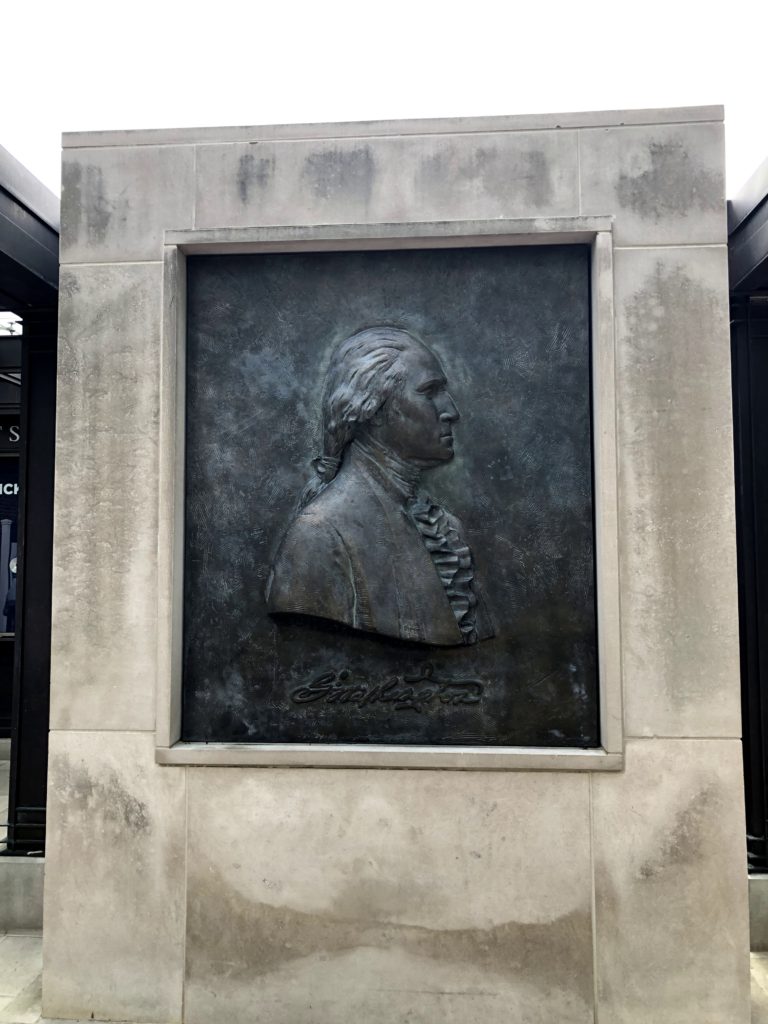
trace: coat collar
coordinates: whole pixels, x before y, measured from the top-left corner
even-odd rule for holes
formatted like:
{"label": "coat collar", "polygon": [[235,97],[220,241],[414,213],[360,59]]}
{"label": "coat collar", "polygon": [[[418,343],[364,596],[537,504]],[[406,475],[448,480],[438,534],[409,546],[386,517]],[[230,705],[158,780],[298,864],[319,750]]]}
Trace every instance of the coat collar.
{"label": "coat collar", "polygon": [[403,461],[388,449],[370,437],[355,439],[350,446],[349,457],[354,465],[373,478],[378,484],[404,504],[416,497],[421,477],[421,469]]}

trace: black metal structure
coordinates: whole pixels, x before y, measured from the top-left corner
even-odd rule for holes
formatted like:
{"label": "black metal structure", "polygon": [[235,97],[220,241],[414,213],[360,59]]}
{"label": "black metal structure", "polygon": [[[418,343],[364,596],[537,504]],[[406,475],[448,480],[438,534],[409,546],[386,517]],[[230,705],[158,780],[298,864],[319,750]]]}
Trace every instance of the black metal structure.
{"label": "black metal structure", "polygon": [[19,465],[21,445],[20,420],[22,350],[20,336],[0,337],[0,562],[2,569],[0,576],[0,739],[7,740],[11,735],[15,637],[15,600],[12,609],[7,607],[11,576],[9,569],[13,555],[12,546],[18,520]]}
{"label": "black metal structure", "polygon": [[11,757],[7,846],[8,855],[44,852],[50,673],[51,592],[58,273],[58,200],[0,147],[0,309],[14,312],[22,318],[21,370],[18,556],[11,720]]}
{"label": "black metal structure", "polygon": [[733,384],[742,694],[748,856],[750,873],[768,871],[768,306],[768,160],[749,181],[738,198],[729,204],[729,262],[731,297],[731,337]]}

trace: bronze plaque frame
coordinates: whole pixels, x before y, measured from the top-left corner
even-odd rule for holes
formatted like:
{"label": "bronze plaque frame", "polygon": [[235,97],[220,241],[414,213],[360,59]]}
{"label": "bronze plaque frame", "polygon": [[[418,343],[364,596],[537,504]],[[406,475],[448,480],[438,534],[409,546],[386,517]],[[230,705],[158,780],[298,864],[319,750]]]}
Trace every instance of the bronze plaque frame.
{"label": "bronze plaque frame", "polygon": [[[239,229],[166,233],[164,296],[165,308],[161,386],[161,484],[159,568],[160,677],[158,691],[157,759],[162,763],[475,768],[617,769],[622,764],[621,694],[616,523],[616,460],[613,328],[612,244],[609,218],[572,218],[541,221],[498,221]],[[182,527],[183,493],[184,384],[186,255],[203,253],[286,252],[561,244],[591,245],[593,398],[593,440],[596,571],[600,690],[600,747],[587,749],[502,747],[400,746],[392,744],[180,743],[183,532]]]}

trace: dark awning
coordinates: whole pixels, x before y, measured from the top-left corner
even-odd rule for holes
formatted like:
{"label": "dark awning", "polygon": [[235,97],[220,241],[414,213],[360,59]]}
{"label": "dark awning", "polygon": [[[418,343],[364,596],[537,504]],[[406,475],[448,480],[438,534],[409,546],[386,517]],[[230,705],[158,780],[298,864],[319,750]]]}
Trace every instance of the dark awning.
{"label": "dark awning", "polygon": [[751,177],[735,199],[728,202],[729,260],[730,288],[732,292],[752,292],[768,288],[768,160],[766,160]]}
{"label": "dark awning", "polygon": [[25,309],[55,305],[58,285],[59,200],[6,150],[0,146],[0,308],[22,315]]}

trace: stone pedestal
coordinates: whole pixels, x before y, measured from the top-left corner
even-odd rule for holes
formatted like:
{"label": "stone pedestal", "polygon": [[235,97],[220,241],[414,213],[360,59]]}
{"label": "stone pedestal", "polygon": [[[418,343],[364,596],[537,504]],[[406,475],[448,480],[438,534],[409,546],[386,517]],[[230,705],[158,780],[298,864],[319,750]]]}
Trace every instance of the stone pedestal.
{"label": "stone pedestal", "polygon": [[[47,1017],[208,1024],[383,1022],[578,1024],[747,1024],[749,1014],[747,895],[742,796],[722,111],[708,108],[533,117],[86,134],[65,136],[58,406],[52,705],[44,941],[44,1013]],[[503,223],[510,241],[593,244],[593,344],[601,354],[595,504],[600,564],[601,748],[579,752],[540,748],[497,751],[279,750],[179,744],[179,424],[176,356],[183,345],[184,253],[318,246],[430,244],[441,234],[477,241]]]}

